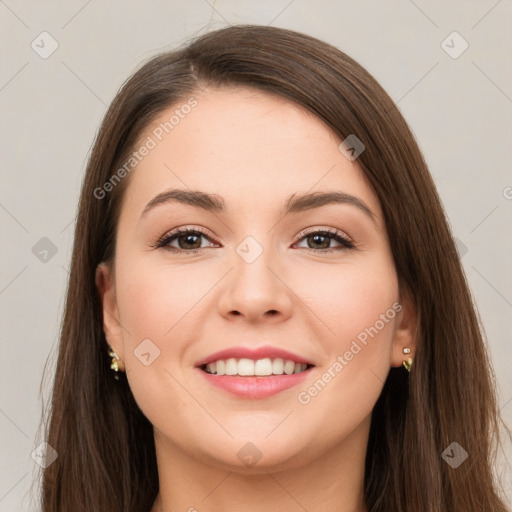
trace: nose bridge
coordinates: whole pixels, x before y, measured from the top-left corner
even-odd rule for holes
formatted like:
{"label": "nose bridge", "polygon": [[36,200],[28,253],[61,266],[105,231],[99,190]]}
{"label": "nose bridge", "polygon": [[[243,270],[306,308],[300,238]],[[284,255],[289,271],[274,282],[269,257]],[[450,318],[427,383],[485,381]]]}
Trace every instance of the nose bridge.
{"label": "nose bridge", "polygon": [[291,301],[287,287],[278,277],[280,265],[279,257],[272,241],[272,233],[264,233],[258,237],[261,242],[251,235],[242,240],[235,248],[233,259],[234,268],[229,274],[219,305],[221,315],[242,315],[250,319],[254,319],[278,315],[286,317],[290,314]]}
{"label": "nose bridge", "polygon": [[242,290],[249,294],[266,294],[272,289],[276,288],[275,275],[271,272],[270,268],[278,266],[276,255],[272,254],[272,250],[267,247],[258,254],[255,247],[245,243],[237,248],[238,258],[233,278],[235,285],[241,285]]}

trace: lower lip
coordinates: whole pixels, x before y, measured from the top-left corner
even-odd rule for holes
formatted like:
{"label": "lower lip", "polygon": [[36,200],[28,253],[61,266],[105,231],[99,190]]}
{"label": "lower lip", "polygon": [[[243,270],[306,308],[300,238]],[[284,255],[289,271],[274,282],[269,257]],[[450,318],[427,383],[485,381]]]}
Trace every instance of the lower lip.
{"label": "lower lip", "polygon": [[206,378],[209,383],[218,388],[240,397],[247,398],[264,398],[273,395],[297,385],[307,377],[312,368],[310,368],[300,373],[288,375],[256,376],[245,377],[210,374],[199,368],[197,370]]}

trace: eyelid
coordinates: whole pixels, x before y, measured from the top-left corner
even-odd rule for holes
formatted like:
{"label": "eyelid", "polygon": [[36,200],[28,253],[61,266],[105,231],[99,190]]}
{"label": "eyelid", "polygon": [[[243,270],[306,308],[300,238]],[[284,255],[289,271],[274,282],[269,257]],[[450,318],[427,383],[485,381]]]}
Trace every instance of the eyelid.
{"label": "eyelid", "polygon": [[[180,233],[193,232],[197,232],[207,238],[212,242],[221,245],[212,234],[207,229],[200,226],[192,225],[187,225],[183,226],[177,227],[166,232],[160,237],[157,240],[151,247],[156,248],[164,247],[170,238],[180,234]],[[177,250],[181,252],[186,252],[186,250],[181,250]],[[199,248],[194,250],[200,250]]]}
{"label": "eyelid", "polygon": [[[352,238],[344,232],[338,229],[324,226],[322,227],[317,225],[304,228],[293,240],[292,245],[295,245],[310,234],[323,233],[330,235],[333,239],[341,238],[342,242],[338,242],[346,245],[346,248],[355,248],[356,245]],[[166,248],[170,238],[174,238],[181,233],[196,232],[208,239],[215,244],[222,245],[216,239],[207,229],[196,225],[184,225],[168,231],[157,240],[152,246],[154,248]],[[206,248],[200,248],[198,249],[176,249],[177,252],[187,253],[188,252],[196,252]],[[332,249],[320,249],[317,251],[310,249],[316,252],[328,252]]]}
{"label": "eyelid", "polygon": [[301,240],[301,239],[309,234],[313,233],[322,232],[326,232],[332,235],[337,235],[342,237],[348,242],[355,244],[354,240],[347,234],[345,232],[335,228],[326,227],[318,226],[313,226],[304,229],[300,232],[294,240],[294,244]]}

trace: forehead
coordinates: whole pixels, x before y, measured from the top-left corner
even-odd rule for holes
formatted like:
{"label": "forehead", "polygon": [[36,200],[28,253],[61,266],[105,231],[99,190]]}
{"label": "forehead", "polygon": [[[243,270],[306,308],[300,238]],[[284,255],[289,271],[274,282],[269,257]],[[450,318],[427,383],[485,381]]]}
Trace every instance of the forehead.
{"label": "forehead", "polygon": [[[285,143],[288,145],[294,142],[298,145],[304,144],[304,137],[328,139],[334,145],[342,141],[323,121],[301,105],[279,95],[262,91],[253,87],[237,85],[197,90],[160,113],[139,138],[139,145],[149,134],[158,142],[181,144],[192,132],[203,144],[214,145],[232,143],[236,145],[244,140],[244,145],[248,148],[253,140],[256,146],[264,141],[275,146]],[[245,135],[249,132],[256,138],[248,140]]]}
{"label": "forehead", "polygon": [[248,87],[237,86],[196,91],[159,114],[140,136],[136,148],[146,144],[152,147],[134,168],[126,194],[125,202],[141,212],[147,202],[154,196],[167,188],[189,188],[218,194],[224,197],[228,206],[232,203],[237,210],[262,206],[261,199],[281,205],[284,197],[297,192],[311,192],[317,189],[336,189],[362,197],[378,213],[378,203],[358,166],[343,156],[338,147],[341,140],[323,121],[301,106],[285,98]]}

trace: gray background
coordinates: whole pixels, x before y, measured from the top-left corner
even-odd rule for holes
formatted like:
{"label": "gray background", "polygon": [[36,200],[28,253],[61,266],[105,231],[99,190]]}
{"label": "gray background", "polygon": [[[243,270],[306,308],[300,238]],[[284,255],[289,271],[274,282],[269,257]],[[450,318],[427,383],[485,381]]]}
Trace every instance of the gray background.
{"label": "gray background", "polygon": [[[326,1],[292,0],[251,2],[230,0],[138,1],[27,2],[0,0],[0,38],[3,51],[0,76],[1,144],[0,226],[2,231],[0,283],[1,339],[0,378],[0,512],[39,510],[28,498],[37,465],[30,455],[42,440],[38,434],[42,398],[48,399],[49,381],[41,382],[47,356],[55,353],[68,275],[78,195],[90,146],[106,109],[121,84],[147,57],[185,42],[188,37],[229,24],[244,23],[269,24],[301,31],[336,45],[367,68],[395,100],[417,136],[443,200],[459,248],[466,274],[486,332],[499,388],[499,403],[506,423],[512,426],[512,375],[511,369],[512,262],[512,67],[512,0],[432,1],[417,0],[373,1]],[[511,481],[510,465],[503,456],[498,467],[507,483]],[[51,40],[41,32],[47,31],[59,46],[50,56]],[[506,459],[512,460],[509,441],[505,445]],[[512,484],[507,484],[507,493],[512,502]]]}

